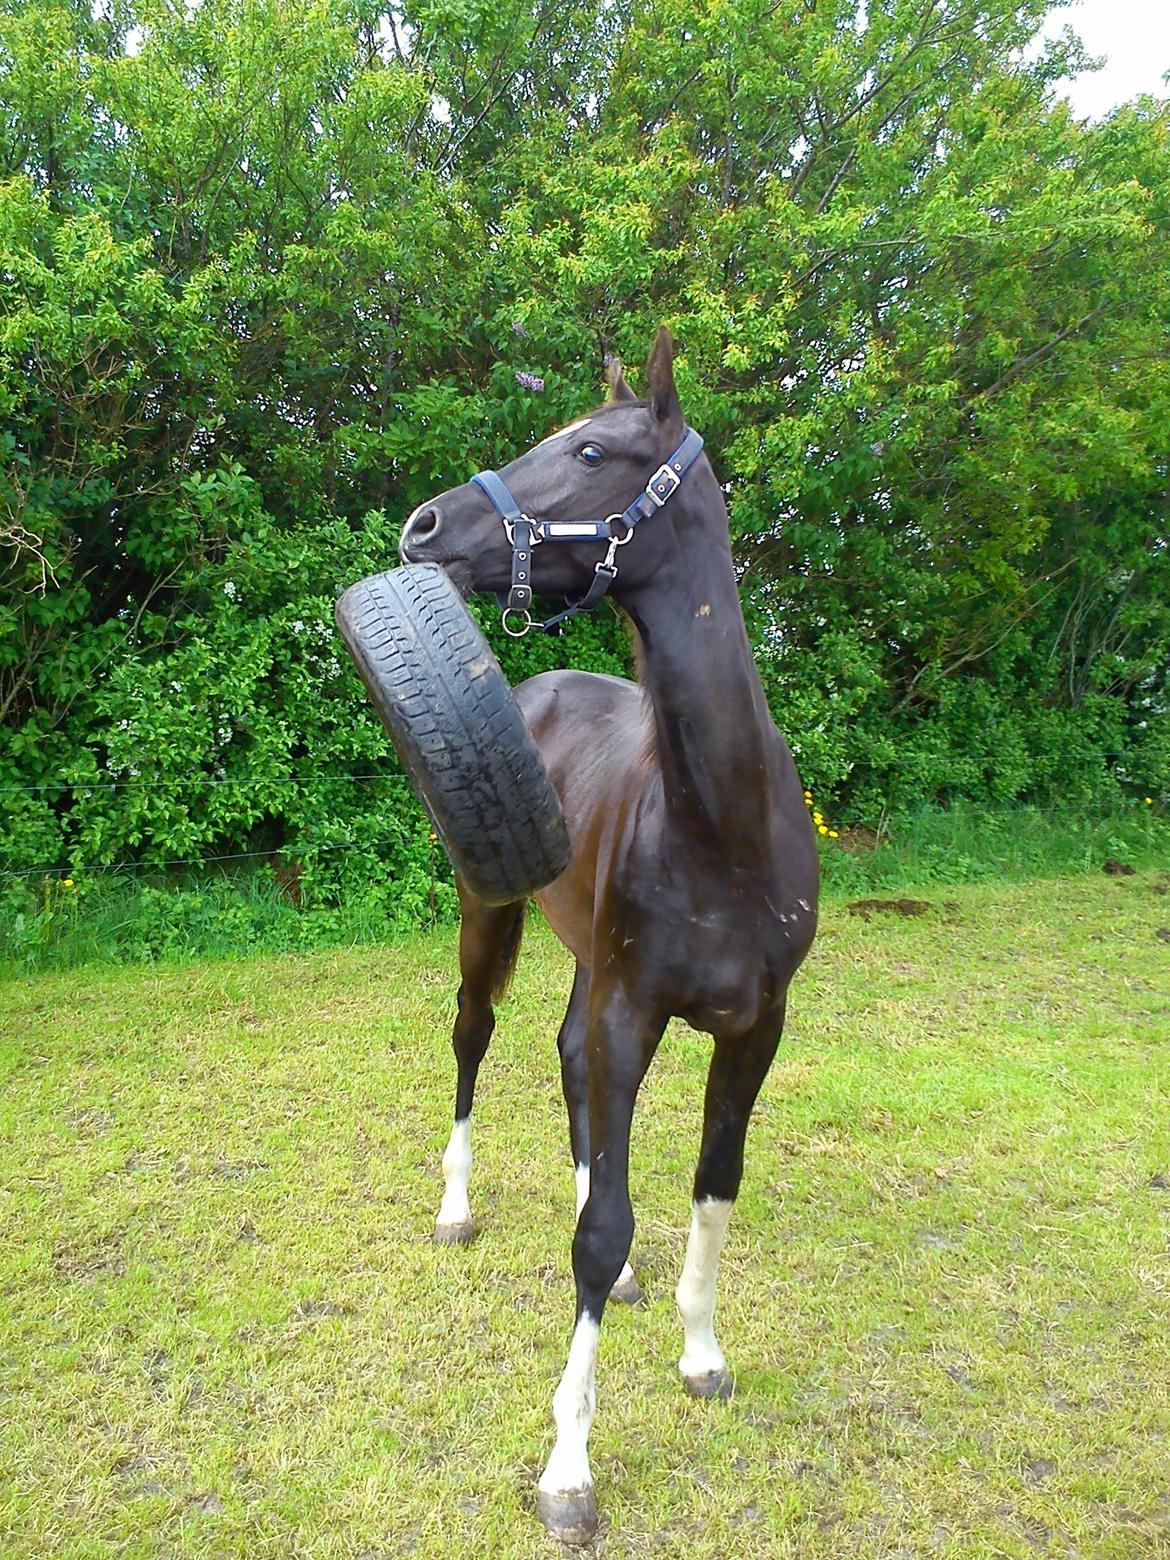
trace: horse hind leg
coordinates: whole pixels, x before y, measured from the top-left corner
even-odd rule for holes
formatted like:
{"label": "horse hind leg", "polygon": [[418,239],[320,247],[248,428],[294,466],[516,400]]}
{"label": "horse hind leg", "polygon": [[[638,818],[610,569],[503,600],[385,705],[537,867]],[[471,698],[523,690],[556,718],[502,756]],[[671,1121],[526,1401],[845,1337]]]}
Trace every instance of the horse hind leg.
{"label": "horse hind leg", "polygon": [[459,949],[461,979],[452,1042],[457,1064],[457,1077],[454,1124],[442,1160],[444,1191],[434,1230],[434,1241],[442,1245],[467,1244],[474,1235],[469,1198],[469,1184],[472,1165],[471,1114],[477,1074],[494,1030],[493,1000],[498,1000],[507,988],[518,954],[523,929],[525,901],[502,907],[487,907],[458,884],[462,915]]}
{"label": "horse hind leg", "polygon": [[713,1328],[718,1264],[726,1230],[742,1176],[745,1138],[750,1115],[760,1088],[777,1049],[783,1021],[783,1012],[770,1015],[745,1036],[716,1042],[707,1081],[701,1149],[694,1182],[691,1223],[682,1273],[675,1293],[684,1330],[684,1348],[678,1366],[688,1393],[701,1398],[728,1398],[733,1390],[733,1379]]}
{"label": "horse hind leg", "polygon": [[[573,1159],[576,1189],[576,1218],[577,1222],[588,1199],[590,1186],[586,1043],[588,1021],[589,971],[578,962],[566,1013],[557,1040],[560,1057],[562,1088],[569,1118],[570,1144]],[[637,1305],[643,1301],[643,1294],[629,1260],[626,1260],[608,1298],[618,1303]]]}

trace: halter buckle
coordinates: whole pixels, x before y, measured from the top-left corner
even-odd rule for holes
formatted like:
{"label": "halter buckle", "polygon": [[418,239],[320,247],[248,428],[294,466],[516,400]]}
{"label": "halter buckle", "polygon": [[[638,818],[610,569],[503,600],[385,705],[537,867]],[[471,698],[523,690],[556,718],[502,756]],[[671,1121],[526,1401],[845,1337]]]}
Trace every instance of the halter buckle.
{"label": "halter buckle", "polygon": [[645,491],[657,508],[661,508],[669,499],[681,484],[682,477],[667,463],[663,463],[649,479]]}
{"label": "halter buckle", "polygon": [[[518,518],[520,522],[528,524],[531,529],[530,534],[530,546],[534,548],[544,540],[539,525],[523,512]],[[503,523],[509,544],[515,547],[514,534],[514,527],[517,522],[502,516]]]}

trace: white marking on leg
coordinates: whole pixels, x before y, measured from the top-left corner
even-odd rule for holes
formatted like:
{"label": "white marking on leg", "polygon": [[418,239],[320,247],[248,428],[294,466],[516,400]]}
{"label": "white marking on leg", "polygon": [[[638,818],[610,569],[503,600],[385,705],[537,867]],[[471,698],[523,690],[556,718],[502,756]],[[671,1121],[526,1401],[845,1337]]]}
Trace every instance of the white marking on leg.
{"label": "white marking on leg", "polygon": [[[576,1217],[578,1221],[589,1195],[590,1177],[590,1167],[586,1165],[575,1165],[576,1197]],[[618,1286],[628,1279],[634,1282],[634,1274],[628,1259],[623,1266],[614,1287]]]}
{"label": "white marking on leg", "polygon": [[697,1377],[725,1369],[726,1363],[713,1329],[718,1261],[733,1203],[729,1201],[708,1198],[692,1204],[692,1217],[683,1269],[676,1291],[676,1300],[684,1328],[684,1349],[678,1368],[685,1377]]}
{"label": "white marking on leg", "polygon": [[456,1225],[472,1222],[468,1193],[472,1162],[471,1135],[471,1121],[468,1117],[455,1122],[442,1159],[445,1188],[436,1222],[437,1226]]}
{"label": "white marking on leg", "polygon": [[593,1482],[588,1457],[588,1440],[596,1406],[595,1367],[600,1325],[584,1313],[575,1328],[564,1373],[553,1397],[553,1412],[557,1433],[554,1448],[539,1482],[539,1489],[548,1494],[575,1492],[590,1488]]}

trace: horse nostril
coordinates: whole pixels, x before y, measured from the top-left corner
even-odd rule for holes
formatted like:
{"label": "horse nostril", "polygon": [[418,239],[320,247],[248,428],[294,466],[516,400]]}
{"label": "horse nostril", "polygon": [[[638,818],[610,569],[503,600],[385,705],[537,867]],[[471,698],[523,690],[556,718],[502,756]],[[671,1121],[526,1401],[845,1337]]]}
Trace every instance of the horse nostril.
{"label": "horse nostril", "polygon": [[399,554],[404,562],[408,562],[411,550],[432,540],[440,529],[440,515],[435,507],[420,507],[409,518],[402,534],[399,547]]}
{"label": "horse nostril", "polygon": [[415,543],[424,543],[433,539],[440,527],[440,517],[437,509],[432,507],[416,512],[409,529],[410,542]]}

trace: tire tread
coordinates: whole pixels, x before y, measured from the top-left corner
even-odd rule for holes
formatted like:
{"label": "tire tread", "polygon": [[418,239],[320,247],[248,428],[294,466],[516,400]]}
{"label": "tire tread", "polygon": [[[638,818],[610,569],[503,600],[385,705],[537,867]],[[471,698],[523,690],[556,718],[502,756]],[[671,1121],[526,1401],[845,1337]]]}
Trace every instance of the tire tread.
{"label": "tire tread", "polygon": [[406,770],[429,813],[459,875],[477,897],[490,904],[509,904],[546,885],[566,867],[571,849],[559,799],[500,666],[448,576],[435,564],[409,565],[360,581],[343,593],[335,606],[338,628]]}

